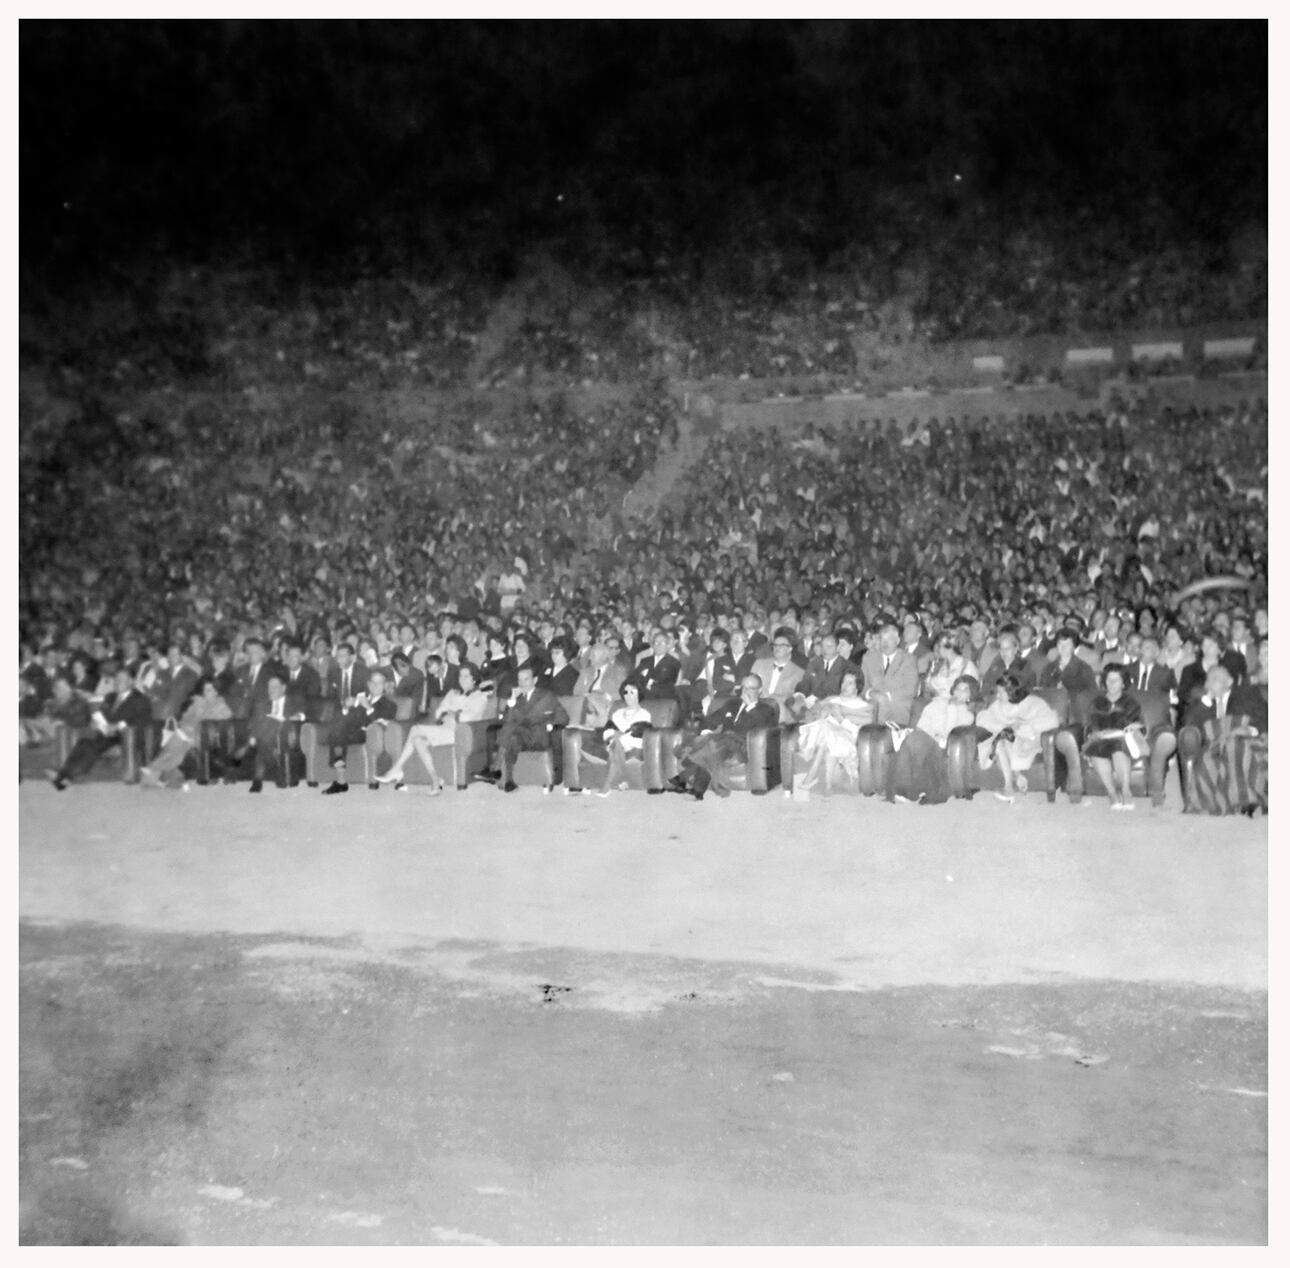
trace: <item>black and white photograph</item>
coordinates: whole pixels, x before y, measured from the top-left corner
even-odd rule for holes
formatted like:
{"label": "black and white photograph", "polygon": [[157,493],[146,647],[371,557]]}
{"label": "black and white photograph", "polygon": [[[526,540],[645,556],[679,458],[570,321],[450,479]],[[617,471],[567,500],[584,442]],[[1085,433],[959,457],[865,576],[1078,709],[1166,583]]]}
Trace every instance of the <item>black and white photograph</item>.
{"label": "black and white photograph", "polygon": [[18,378],[17,1240],[20,1247],[475,1248],[1073,1248],[1269,1247],[1269,20],[1245,15],[1005,9],[999,17],[854,10],[813,18],[746,10],[271,11],[266,16],[35,14],[14,20]]}

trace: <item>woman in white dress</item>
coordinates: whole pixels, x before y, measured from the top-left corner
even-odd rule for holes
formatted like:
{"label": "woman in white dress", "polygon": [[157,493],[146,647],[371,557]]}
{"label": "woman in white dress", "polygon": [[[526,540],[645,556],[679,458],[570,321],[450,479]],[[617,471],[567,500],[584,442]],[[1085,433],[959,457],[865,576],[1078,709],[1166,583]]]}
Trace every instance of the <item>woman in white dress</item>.
{"label": "woman in white dress", "polygon": [[966,642],[962,635],[947,629],[936,641],[932,660],[923,685],[922,697],[926,700],[949,699],[955,684],[964,675],[976,681],[980,677],[974,664],[964,653]]}
{"label": "woman in white dress", "polygon": [[838,694],[816,702],[810,711],[810,719],[798,731],[798,753],[808,764],[806,778],[797,785],[803,788],[813,787],[825,770],[830,759],[840,763],[852,779],[858,776],[857,740],[860,728],[875,722],[874,706],[860,695],[860,671],[848,670],[842,677]]}
{"label": "woman in white dress", "polygon": [[436,723],[422,723],[411,727],[399,757],[385,775],[376,777],[378,783],[394,783],[396,791],[404,791],[403,769],[412,756],[418,756],[431,778],[433,786],[430,795],[437,796],[443,791],[443,781],[438,777],[430,751],[433,746],[455,745],[457,724],[483,720],[493,707],[493,697],[478,688],[475,668],[467,662],[459,667],[459,687],[446,694],[436,711]]}
{"label": "woman in white dress", "polygon": [[1031,693],[1016,675],[1009,673],[1002,677],[996,689],[995,700],[977,715],[976,725],[987,733],[987,738],[978,742],[978,756],[982,770],[997,762],[1004,781],[1003,791],[994,793],[997,799],[1011,803],[1017,792],[1025,793],[1028,787],[1026,772],[1042,750],[1042,734],[1060,725],[1058,715],[1042,696]]}

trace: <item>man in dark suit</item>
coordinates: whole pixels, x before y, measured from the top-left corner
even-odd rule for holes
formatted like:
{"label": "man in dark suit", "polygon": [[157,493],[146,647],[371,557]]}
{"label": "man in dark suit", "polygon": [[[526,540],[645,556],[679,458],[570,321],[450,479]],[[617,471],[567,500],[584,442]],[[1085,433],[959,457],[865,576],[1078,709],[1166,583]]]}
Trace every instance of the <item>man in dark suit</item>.
{"label": "man in dark suit", "polygon": [[[549,689],[537,687],[534,668],[526,664],[516,671],[517,687],[505,714],[498,738],[498,748],[501,765],[501,787],[506,793],[517,790],[513,778],[514,764],[521,751],[549,751],[552,759],[553,785],[563,781],[563,747],[560,729],[568,724],[569,718],[558,697]],[[544,790],[550,792],[552,784]]]}
{"label": "man in dark suit", "polygon": [[734,675],[736,683],[741,682],[745,677],[753,672],[753,667],[758,659],[757,653],[748,647],[746,634],[741,629],[736,628],[731,631],[730,640],[730,654],[734,664]]}
{"label": "man in dark suit", "polygon": [[1049,661],[1040,677],[1039,686],[1043,688],[1064,687],[1073,701],[1081,694],[1087,692],[1097,693],[1098,687],[1097,675],[1087,661],[1075,654],[1080,637],[1077,630],[1069,626],[1064,626],[1057,631],[1056,640],[1057,657]]}
{"label": "man in dark suit", "polygon": [[672,638],[666,632],[660,631],[654,636],[652,654],[639,661],[634,672],[629,676],[628,681],[636,683],[640,689],[640,697],[642,701],[658,699],[677,699],[676,685],[681,671],[680,661],[671,651]]}
{"label": "man in dark suit", "polygon": [[[267,676],[268,697],[263,712],[253,713],[250,721],[251,743],[255,751],[253,776],[249,791],[253,793],[262,792],[264,779],[272,779],[278,788],[286,787],[288,782],[285,767],[288,756],[284,751],[284,736],[290,719],[292,699],[282,676],[276,671],[270,671]],[[303,660],[303,649],[296,648],[300,653]],[[290,661],[291,653],[289,648],[287,655]]]}
{"label": "man in dark suit", "polygon": [[1237,686],[1241,686],[1249,680],[1251,667],[1257,659],[1256,651],[1247,620],[1243,615],[1236,615],[1231,618],[1230,637],[1227,649],[1222,659],[1232,672]]}
{"label": "man in dark suit", "polygon": [[394,650],[391,658],[392,692],[395,699],[411,699],[413,715],[419,715],[424,709],[427,682],[425,674],[413,667],[409,654],[402,649]]}
{"label": "man in dark suit", "polygon": [[245,641],[244,646],[247,656],[247,663],[235,669],[235,697],[240,706],[235,711],[235,716],[247,717],[260,712],[268,699],[267,677],[273,672],[282,673],[284,667],[268,658],[264,641],[257,636],[253,636]]}
{"label": "man in dark suit", "polygon": [[910,619],[905,623],[902,638],[902,646],[904,651],[914,658],[920,676],[926,673],[933,658],[933,651],[925,628],[920,620]]}
{"label": "man in dark suit", "polygon": [[747,736],[753,729],[775,727],[779,721],[779,709],[775,702],[761,699],[762,681],[756,674],[749,674],[742,681],[740,695],[717,706],[706,715],[699,738],[682,755],[679,773],[670,780],[670,791],[689,794],[701,801],[709,788],[723,798],[731,793],[726,773],[731,762],[747,762]]}
{"label": "man in dark suit", "polygon": [[1048,662],[1047,653],[1039,647],[1035,625],[1030,622],[1023,622],[1017,626],[1018,655],[1030,670],[1037,684]]}
{"label": "man in dark suit", "polygon": [[300,715],[304,720],[316,721],[319,715],[323,693],[322,684],[316,669],[306,661],[303,644],[292,642],[285,647],[285,675],[283,679],[287,701],[284,707],[288,716]]}
{"label": "man in dark suit", "polygon": [[132,675],[126,670],[118,670],[114,678],[114,693],[104,700],[103,709],[91,718],[97,733],[77,740],[61,769],[47,769],[46,774],[58,791],[64,791],[69,781],[90,771],[97,761],[111,748],[121,743],[123,735],[128,728],[146,726],[152,722],[152,707],[148,697],[135,689]]}
{"label": "man in dark suit", "polygon": [[1235,716],[1230,707],[1235,696],[1233,675],[1221,661],[1210,669],[1206,677],[1204,693],[1186,707],[1182,725],[1198,728],[1203,731],[1206,723],[1220,720],[1229,716]]}
{"label": "man in dark suit", "polygon": [[[336,774],[331,784],[323,792],[324,796],[347,792],[349,786],[346,776],[347,748],[366,742],[368,726],[385,724],[395,719],[397,711],[396,702],[385,692],[386,682],[384,671],[375,668],[367,675],[364,688],[352,699],[348,708],[330,724],[328,729],[329,761]],[[341,666],[342,678],[347,670]],[[363,667],[355,664],[350,670]]]}
{"label": "man in dark suit", "polygon": [[1158,663],[1160,648],[1159,641],[1152,635],[1143,636],[1138,660],[1126,665],[1126,685],[1132,689],[1167,696],[1178,688],[1173,670]]}
{"label": "man in dark suit", "polygon": [[711,632],[705,657],[698,661],[689,683],[678,685],[677,692],[680,705],[680,722],[690,717],[701,717],[705,698],[711,697],[714,705],[722,703],[737,693],[739,680],[734,660],[729,650],[729,636],[725,630],[718,627]]}
{"label": "man in dark suit", "polygon": [[856,672],[857,667],[843,657],[839,651],[837,636],[831,632],[820,637],[819,653],[808,660],[805,677],[796,689],[808,703],[836,695],[840,692],[842,676],[848,671]]}
{"label": "man in dark suit", "polygon": [[362,662],[356,660],[353,645],[345,641],[336,648],[333,666],[324,682],[323,691],[324,699],[335,702],[338,714],[342,714],[352,708],[357,697],[365,691],[368,683],[368,669]]}

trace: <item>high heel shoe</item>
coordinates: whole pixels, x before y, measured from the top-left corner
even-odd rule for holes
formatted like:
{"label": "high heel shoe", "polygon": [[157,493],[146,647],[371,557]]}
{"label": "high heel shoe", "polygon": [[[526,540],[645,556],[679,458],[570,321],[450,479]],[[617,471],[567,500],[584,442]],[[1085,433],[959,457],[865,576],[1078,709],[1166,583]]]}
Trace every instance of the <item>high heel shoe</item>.
{"label": "high heel shoe", "polygon": [[440,782],[429,791],[428,796],[438,796],[442,794],[444,786],[441,780]]}
{"label": "high heel shoe", "polygon": [[402,785],[403,781],[402,776],[400,772],[388,772],[383,775],[379,775],[375,777],[375,782],[379,784],[384,784],[395,783],[397,787]]}

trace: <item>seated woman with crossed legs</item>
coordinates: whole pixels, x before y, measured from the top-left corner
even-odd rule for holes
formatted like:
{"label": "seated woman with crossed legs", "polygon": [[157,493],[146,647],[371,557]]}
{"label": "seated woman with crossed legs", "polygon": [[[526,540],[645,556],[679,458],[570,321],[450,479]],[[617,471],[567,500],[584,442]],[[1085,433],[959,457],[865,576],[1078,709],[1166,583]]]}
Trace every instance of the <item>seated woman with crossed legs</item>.
{"label": "seated woman with crossed legs", "polygon": [[477,670],[467,661],[458,667],[459,687],[446,695],[436,710],[436,723],[422,723],[411,727],[400,755],[387,773],[376,778],[378,783],[394,783],[396,791],[404,791],[406,786],[403,776],[404,766],[415,756],[420,758],[433,783],[430,795],[437,796],[443,791],[444,783],[436,772],[431,753],[432,746],[455,745],[457,724],[481,720],[488,715],[493,699],[477,687]]}

